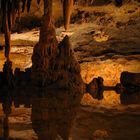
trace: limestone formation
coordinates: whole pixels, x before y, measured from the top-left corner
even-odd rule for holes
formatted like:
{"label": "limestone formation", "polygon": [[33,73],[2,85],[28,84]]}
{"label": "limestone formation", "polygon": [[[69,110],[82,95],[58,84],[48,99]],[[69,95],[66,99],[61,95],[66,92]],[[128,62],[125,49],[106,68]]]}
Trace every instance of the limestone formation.
{"label": "limestone formation", "polygon": [[[34,74],[39,77],[39,75],[42,71],[35,71],[35,67],[29,68],[25,70],[25,72],[21,71],[18,69],[15,70],[14,75],[11,73],[14,77],[12,80],[15,82],[13,89],[6,91],[11,93],[5,96],[13,100],[16,107],[19,107],[20,104],[24,104],[26,107],[30,107],[30,104],[32,104],[32,114],[31,118],[33,126],[33,128],[37,134],[39,140],[54,140],[59,134],[64,140],[68,140],[71,128],[73,122],[79,107],[81,98],[86,91],[86,84],[83,83],[80,73],[80,67],[75,57],[74,56],[68,36],[67,36],[57,45],[57,53],[50,54],[49,65],[43,72],[44,77],[38,78],[33,77]],[[43,81],[47,81],[43,83],[45,84],[40,84]],[[3,77],[5,78],[9,81],[9,78]],[[48,55],[46,59],[49,59]],[[6,105],[5,103],[4,101],[4,105]],[[39,79],[39,85],[38,83]]]}
{"label": "limestone formation", "polygon": [[123,72],[122,72],[120,79],[122,86],[123,87],[121,91],[121,97],[120,95],[121,103],[124,104],[140,104],[140,73]]}
{"label": "limestone formation", "polygon": [[140,86],[140,73],[133,73],[129,72],[125,71],[127,72],[122,72],[120,79],[121,82],[123,86],[127,86],[131,85],[136,86]]}
{"label": "limestone formation", "polygon": [[[14,76],[12,79],[13,83],[15,83],[13,88],[7,91],[11,93],[5,96],[13,100],[15,107],[19,107],[20,104],[24,104],[26,107],[30,107],[30,104],[32,104],[32,114],[31,118],[33,127],[37,135],[39,140],[55,140],[58,134],[60,136],[65,140],[68,140],[70,133],[71,127],[79,107],[81,99],[83,95],[86,91],[86,84],[83,83],[80,73],[80,67],[75,57],[74,56],[68,36],[67,36],[56,46],[57,50],[57,53],[52,53],[51,55],[44,58],[48,59],[49,64],[47,68],[45,68],[43,72],[44,76],[40,78],[38,73],[41,73],[40,69],[36,71],[34,66],[25,70],[25,72],[21,71],[18,69],[15,70],[14,75],[10,72],[10,74]],[[6,109],[10,108],[10,106],[7,106],[7,102],[4,103]],[[12,78],[7,78],[4,76],[3,80],[6,78],[8,82]],[[39,78],[34,78],[33,76],[34,74],[39,77]],[[92,93],[93,91],[89,87],[88,88]],[[4,93],[2,96],[6,93],[4,89]],[[45,84],[39,84],[43,82]],[[7,76],[10,77],[12,76]]]}
{"label": "limestone formation", "polygon": [[[82,79],[80,75],[80,67],[74,56],[68,36],[65,36],[63,40],[58,44],[56,38],[55,31],[52,23],[50,14],[52,9],[46,8],[48,9],[46,15],[44,15],[44,21],[47,24],[43,24],[40,34],[40,38],[39,42],[35,47],[32,58],[33,62],[32,69],[32,79],[34,87],[34,95],[40,95],[39,98],[33,99],[32,106],[32,118],[33,128],[38,136],[39,140],[54,140],[59,134],[64,140],[68,140],[71,127],[72,123],[80,104],[80,101],[85,90],[85,84],[83,84]],[[50,3],[45,6],[51,6],[52,3]],[[46,18],[50,18],[47,21]],[[46,30],[46,35],[45,33]]]}
{"label": "limestone formation", "polygon": [[33,63],[32,68],[32,74],[31,78],[33,83],[34,94],[40,97],[33,99],[32,106],[32,120],[33,128],[38,136],[39,140],[55,140],[58,134],[65,140],[68,140],[72,122],[75,116],[81,100],[84,89],[84,85],[81,78],[80,73],[80,67],[74,56],[68,36],[66,36],[58,45],[56,38],[54,26],[52,22],[52,0],[45,0],[44,9],[43,26],[41,27],[39,43],[35,46],[32,58]]}
{"label": "limestone formation", "polygon": [[1,21],[0,26],[1,24],[0,28],[0,32],[4,33],[5,35],[5,56],[8,60],[9,59],[10,47],[11,47],[10,43],[10,39],[11,29],[15,22],[16,16],[18,14],[20,14],[20,1],[18,0],[1,0],[0,3],[0,23]]}
{"label": "limestone formation", "polygon": [[63,5],[63,12],[64,20],[64,24],[65,30],[67,30],[69,26],[71,14],[72,14],[73,2],[73,0],[64,0]]}
{"label": "limestone formation", "polygon": [[89,94],[90,92],[90,95],[94,98],[99,100],[103,99],[103,92],[104,88],[103,83],[103,78],[99,77],[98,78],[94,78],[87,86],[86,88],[88,89],[86,90]]}
{"label": "limestone formation", "polygon": [[[100,93],[104,90],[110,90],[117,88],[121,91],[121,95],[120,99],[122,104],[140,104],[140,91],[139,84],[135,86],[129,83],[129,85],[123,85],[119,86],[120,84],[115,87],[107,87],[103,86],[103,79],[100,77],[93,79],[88,85],[84,84],[81,78],[80,73],[80,69],[79,65],[74,56],[68,37],[66,36],[58,46],[58,52],[54,58],[58,60],[57,63],[53,63],[54,61],[50,63],[49,72],[50,77],[44,77],[44,79],[47,78],[47,82],[43,85],[34,84],[36,79],[32,79],[32,69],[30,68],[26,69],[25,72],[18,69],[16,69],[13,75],[11,67],[12,67],[11,62],[6,62],[4,65],[3,72],[0,73],[0,101],[3,105],[3,110],[5,114],[4,130],[4,137],[8,138],[9,129],[8,128],[8,115],[10,114],[12,102],[14,102],[15,107],[19,107],[22,103],[25,107],[31,107],[32,104],[32,114],[31,118],[33,127],[39,139],[40,140],[54,140],[58,135],[65,140],[68,140],[70,133],[71,127],[78,110],[80,103],[80,101],[84,93],[89,92],[92,96],[92,97],[100,99],[101,95]],[[54,79],[53,80],[54,75],[59,75]],[[131,75],[135,75],[134,73],[128,73]]]}
{"label": "limestone formation", "polygon": [[[5,34],[5,56],[8,60],[9,59],[10,47],[11,49],[10,38],[11,30],[15,22],[17,16],[20,17],[21,12],[24,12],[26,8],[28,13],[30,11],[30,7],[32,2],[32,0],[1,0],[0,3],[0,32]],[[64,0],[63,3],[64,19],[64,26],[67,31],[70,22],[70,18],[72,10],[73,4],[73,0]],[[44,4],[48,3],[48,2],[44,0]],[[40,2],[40,0],[37,0],[38,5]]]}

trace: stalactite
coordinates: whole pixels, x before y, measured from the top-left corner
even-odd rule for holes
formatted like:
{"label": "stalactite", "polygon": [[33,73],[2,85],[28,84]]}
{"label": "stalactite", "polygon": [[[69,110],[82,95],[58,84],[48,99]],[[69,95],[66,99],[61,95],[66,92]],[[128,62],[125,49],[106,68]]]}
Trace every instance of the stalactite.
{"label": "stalactite", "polygon": [[22,12],[24,12],[26,4],[26,0],[22,0]]}
{"label": "stalactite", "polygon": [[30,8],[32,0],[27,0],[27,12],[31,11],[30,10]]}
{"label": "stalactite", "polygon": [[[25,7],[27,7],[27,10],[29,13],[32,0],[1,0],[0,3],[0,15],[1,13],[0,20],[0,27],[1,32],[5,33],[5,57],[9,59],[10,47],[10,39],[11,29],[15,22],[15,20],[18,13],[18,16],[20,16],[20,11],[24,12],[25,11]],[[73,0],[64,0],[63,3],[63,8],[64,22],[64,26],[67,31],[70,22],[70,18],[72,10],[73,4]],[[42,22],[46,22],[46,27],[50,24],[51,27],[53,25],[50,17],[46,17],[42,20],[47,20]],[[46,36],[44,31],[42,31],[40,35],[40,38],[42,39],[45,38],[41,36]],[[44,3],[49,4],[49,1],[44,0]],[[50,32],[50,30],[54,30],[53,27],[50,29],[48,29],[48,32]],[[37,0],[38,5],[40,2],[40,0]],[[48,11],[46,10],[44,10],[44,13]],[[52,7],[53,6],[49,7],[52,8]],[[23,4],[20,4],[21,3]],[[55,32],[54,33],[55,35]],[[53,41],[53,38],[52,39]],[[52,53],[52,50],[51,51]]]}
{"label": "stalactite", "polygon": [[[0,26],[0,31],[5,34],[5,56],[8,60],[9,59],[10,47],[10,36],[12,27],[14,24],[16,19],[17,13],[18,15],[19,17],[20,15],[21,8],[23,13],[25,9],[25,3],[27,3],[26,8],[27,6],[27,11],[29,12],[31,4],[31,1],[33,0],[1,0],[0,3],[0,23],[1,21]],[[20,5],[21,1],[22,3],[22,8]]]}
{"label": "stalactite", "polygon": [[71,15],[73,7],[73,0],[64,0],[63,3],[63,10],[64,22],[64,26],[65,30],[67,30],[69,26]]}

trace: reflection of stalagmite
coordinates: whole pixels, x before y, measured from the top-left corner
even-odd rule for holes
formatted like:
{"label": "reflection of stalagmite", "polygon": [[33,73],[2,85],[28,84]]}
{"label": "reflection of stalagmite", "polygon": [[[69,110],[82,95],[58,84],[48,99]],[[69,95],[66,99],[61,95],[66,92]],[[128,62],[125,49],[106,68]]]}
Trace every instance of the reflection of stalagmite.
{"label": "reflection of stalagmite", "polygon": [[[36,90],[33,92],[39,95],[40,93],[40,98],[38,99],[33,100],[32,107],[32,116],[33,128],[37,134],[39,139],[40,140],[54,140],[59,134],[64,140],[68,140],[72,123],[75,117],[77,110],[79,107],[82,96],[86,89],[85,86],[86,86],[83,82],[80,73],[80,67],[74,56],[68,36],[66,36],[63,40],[58,46],[57,49],[57,53],[53,54],[53,57],[51,56],[48,57],[43,59],[48,59],[49,67],[48,69],[44,70],[44,79],[38,79],[45,81],[44,84],[43,90],[39,87],[35,87]],[[40,72],[37,73],[41,73],[41,70]]]}
{"label": "reflection of stalagmite", "polygon": [[[84,84],[81,78],[80,73],[80,69],[79,65],[74,56],[70,43],[68,36],[66,36],[59,44],[57,48],[57,53],[55,53],[54,57],[50,59],[49,69],[45,71],[49,73],[41,80],[47,80],[46,84],[40,86],[40,84],[35,85],[31,76],[32,72],[31,69],[28,69],[24,72],[17,68],[13,76],[11,66],[11,62],[7,61],[4,65],[3,72],[0,72],[0,101],[3,105],[3,110],[6,115],[4,122],[4,136],[8,139],[8,116],[11,111],[11,106],[14,101],[15,106],[17,105],[24,104],[26,108],[32,103],[32,125],[37,135],[39,140],[54,140],[58,135],[64,139],[62,140],[68,140],[72,124],[78,110],[83,93],[89,92],[95,98],[99,99],[101,94],[102,90],[108,90],[118,88],[121,92],[121,103],[124,104],[140,103],[140,85],[139,87],[140,76],[139,78],[140,73],[135,73],[123,72],[121,76],[121,86],[111,87],[107,87],[103,86],[103,79],[100,77],[93,79],[88,85]],[[39,74],[42,71],[38,71]],[[96,92],[97,89],[100,92]],[[96,95],[99,94],[99,96]]]}
{"label": "reflection of stalagmite", "polygon": [[32,105],[32,120],[33,128],[38,136],[39,140],[54,140],[59,134],[64,140],[68,140],[69,135],[72,123],[80,103],[80,99],[81,99],[85,84],[83,84],[82,79],[80,75],[80,67],[74,56],[70,43],[68,36],[65,37],[62,42],[58,44],[56,39],[55,30],[52,21],[52,0],[44,0],[44,9],[43,24],[41,28],[40,34],[40,38],[39,43],[35,46],[32,58],[33,63],[32,68],[32,79],[34,86],[34,94],[39,96],[39,98],[34,99]]}
{"label": "reflection of stalagmite", "polygon": [[69,26],[70,20],[71,15],[73,6],[73,0],[64,0],[63,3],[63,12],[64,20],[64,24],[65,30],[67,30]]}

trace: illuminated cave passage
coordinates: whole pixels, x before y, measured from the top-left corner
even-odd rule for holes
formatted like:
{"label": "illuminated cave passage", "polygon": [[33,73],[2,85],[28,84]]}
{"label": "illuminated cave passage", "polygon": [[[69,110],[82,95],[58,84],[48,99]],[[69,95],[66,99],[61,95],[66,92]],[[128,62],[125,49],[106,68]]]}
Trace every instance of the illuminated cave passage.
{"label": "illuminated cave passage", "polygon": [[[0,35],[1,50],[5,43],[5,49],[0,51],[0,101],[1,105],[0,110],[0,139],[37,140],[69,140],[100,140],[105,139],[114,140],[123,139],[140,140],[139,127],[140,119],[140,66],[139,43],[140,33],[138,29],[140,28],[140,13],[139,2],[135,1],[100,1],[95,0],[87,1],[80,1],[64,0],[62,5],[61,1],[44,0],[44,9],[42,7],[43,1],[40,1],[40,9],[44,14],[41,20],[41,28],[27,29],[28,18],[35,16],[30,24],[34,24],[34,19],[37,18],[35,9],[39,7],[34,0],[21,3],[24,12],[24,5],[31,12],[27,14],[23,13],[23,17],[21,17],[21,21],[16,21],[15,26],[11,24],[9,13],[4,16],[8,17],[2,19],[7,21],[0,24],[0,27],[3,27],[6,39],[6,44],[3,40],[3,35]],[[64,20],[64,27],[55,28],[54,24],[59,24],[60,27]],[[18,13],[19,6],[13,14]],[[54,23],[52,16],[57,17]],[[12,27],[14,32],[10,34]],[[0,9],[0,17],[1,18],[2,13]],[[3,2],[0,7],[3,8]],[[71,16],[71,23],[69,26],[70,20]]]}

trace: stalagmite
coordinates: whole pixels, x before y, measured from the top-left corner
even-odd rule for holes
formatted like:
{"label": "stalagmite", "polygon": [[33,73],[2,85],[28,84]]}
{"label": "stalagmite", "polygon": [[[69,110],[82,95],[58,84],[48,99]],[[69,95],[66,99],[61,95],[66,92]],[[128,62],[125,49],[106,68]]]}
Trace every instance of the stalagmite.
{"label": "stalagmite", "polygon": [[[32,68],[32,79],[35,90],[33,94],[40,95],[40,98],[33,99],[32,108],[32,116],[33,128],[38,136],[39,140],[53,140],[57,137],[58,133],[64,140],[68,140],[72,123],[76,113],[79,106],[83,91],[82,89],[84,88],[81,76],[80,75],[80,67],[74,56],[68,36],[65,37],[62,42],[58,43],[56,39],[55,29],[52,20],[52,0],[44,0],[44,9],[43,24],[41,28],[40,35],[39,43],[35,46],[32,58],[33,63]],[[36,104],[38,101],[38,105]]]}
{"label": "stalagmite", "polygon": [[120,80],[122,84],[122,85],[127,86],[131,85],[136,86],[140,86],[140,73],[133,73],[129,72],[125,71],[127,72],[122,72]]}
{"label": "stalagmite", "polygon": [[121,93],[120,100],[121,98],[121,103],[124,104],[140,104],[140,73],[133,73],[125,71],[126,72],[122,72],[121,75],[120,79],[123,89],[122,87]]}

